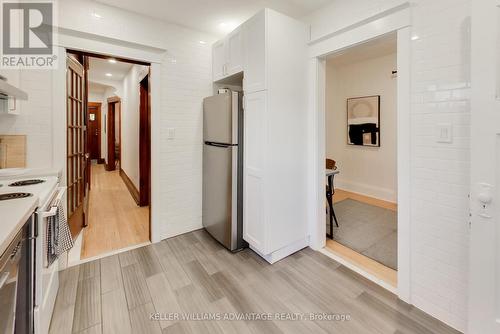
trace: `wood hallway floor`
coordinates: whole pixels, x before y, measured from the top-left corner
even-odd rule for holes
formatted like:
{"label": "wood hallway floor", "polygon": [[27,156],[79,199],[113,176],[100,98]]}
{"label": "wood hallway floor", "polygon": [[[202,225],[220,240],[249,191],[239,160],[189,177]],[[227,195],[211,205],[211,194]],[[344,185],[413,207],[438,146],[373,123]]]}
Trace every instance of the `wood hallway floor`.
{"label": "wood hallway floor", "polygon": [[149,207],[138,207],[132,197],[117,170],[108,172],[104,170],[104,165],[100,164],[93,164],[91,172],[91,189],[89,199],[89,214],[88,225],[83,232],[83,242],[81,254],[82,259],[89,258],[132,246],[144,243],[149,241]]}
{"label": "wood hallway floor", "polygon": [[[60,287],[50,329],[51,334],[88,333],[155,333],[160,334],[183,333],[323,333],[374,334],[433,333],[444,334],[459,333],[419,310],[400,301],[393,295],[325,256],[307,248],[271,266],[249,249],[233,254],[224,249],[202,229],[148,246],[70,268],[60,273]],[[249,317],[268,316],[270,312],[271,318],[267,320],[217,320],[244,314]],[[323,320],[318,317],[329,314],[344,315],[350,317],[343,321]],[[195,316],[197,320],[184,320],[182,316]],[[296,317],[280,320],[275,316]],[[209,314],[213,319],[206,319]]]}

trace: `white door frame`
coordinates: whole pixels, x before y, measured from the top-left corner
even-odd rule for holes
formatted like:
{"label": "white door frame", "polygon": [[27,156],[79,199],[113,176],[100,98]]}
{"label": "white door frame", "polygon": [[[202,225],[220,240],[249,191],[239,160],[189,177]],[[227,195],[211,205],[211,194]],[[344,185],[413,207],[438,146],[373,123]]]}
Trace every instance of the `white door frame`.
{"label": "white door frame", "polygon": [[[498,245],[500,241],[500,207],[497,203],[500,196],[500,79],[500,45],[498,41],[500,29],[500,0],[483,0],[481,1],[472,1],[471,23],[472,27],[471,42],[471,204],[470,256],[469,260],[468,333],[482,333],[487,334],[500,333],[500,249]],[[480,195],[491,196],[491,203],[481,201]]]}
{"label": "white door frame", "polygon": [[151,63],[150,70],[151,90],[150,94],[151,104],[151,176],[150,231],[152,243],[161,241],[160,199],[160,190],[158,186],[160,177],[160,148],[161,76],[161,62],[166,50],[145,46],[134,48],[124,41],[113,40],[114,45],[108,40],[102,40],[99,36],[83,33],[79,36],[67,35],[60,32],[58,36],[57,55],[58,67],[54,71],[54,76],[52,84],[54,105],[53,132],[53,167],[62,170],[62,183],[66,184],[66,80],[66,49],[84,51],[99,54],[110,55],[121,58]]}
{"label": "white door frame", "polygon": [[324,190],[325,178],[324,174],[325,148],[325,72],[326,56],[344,49],[352,47],[392,32],[397,32],[398,92],[398,110],[397,114],[398,138],[397,158],[398,170],[398,283],[397,294],[401,300],[411,303],[410,284],[410,266],[411,262],[410,251],[411,230],[410,217],[410,53],[410,8],[402,8],[395,12],[389,12],[385,17],[376,17],[372,20],[364,20],[362,24],[353,25],[351,29],[344,29],[309,44],[309,73],[310,89],[309,94],[310,116],[309,121],[310,145],[310,172],[309,189],[310,245],[313,249],[320,250],[326,245],[326,228],[324,214]]}

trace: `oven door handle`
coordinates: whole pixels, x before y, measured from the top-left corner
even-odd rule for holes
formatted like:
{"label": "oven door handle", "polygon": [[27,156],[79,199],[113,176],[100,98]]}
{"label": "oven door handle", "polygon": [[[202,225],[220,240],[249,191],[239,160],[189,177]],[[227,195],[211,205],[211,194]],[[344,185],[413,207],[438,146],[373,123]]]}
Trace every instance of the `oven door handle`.
{"label": "oven door handle", "polygon": [[51,204],[51,208],[47,211],[43,211],[38,213],[38,214],[41,219],[49,217],[52,217],[56,215],[58,211],[58,207],[65,193],[66,189],[66,187],[59,187],[57,191],[58,191],[57,195],[55,195],[53,199]]}

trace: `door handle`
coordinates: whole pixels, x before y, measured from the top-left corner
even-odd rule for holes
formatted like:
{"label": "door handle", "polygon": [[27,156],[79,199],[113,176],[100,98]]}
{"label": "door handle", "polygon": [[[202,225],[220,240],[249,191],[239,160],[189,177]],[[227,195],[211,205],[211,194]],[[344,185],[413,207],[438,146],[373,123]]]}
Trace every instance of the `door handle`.
{"label": "door handle", "polygon": [[205,142],[205,144],[210,146],[222,148],[228,148],[233,146],[235,145],[224,144],[212,142]]}

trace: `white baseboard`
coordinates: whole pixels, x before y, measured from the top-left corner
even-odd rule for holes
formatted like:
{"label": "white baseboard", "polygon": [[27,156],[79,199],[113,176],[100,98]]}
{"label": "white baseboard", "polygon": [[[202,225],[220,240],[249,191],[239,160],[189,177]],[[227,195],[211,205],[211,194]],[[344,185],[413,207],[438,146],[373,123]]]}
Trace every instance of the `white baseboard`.
{"label": "white baseboard", "polygon": [[251,249],[264,259],[271,264],[273,264],[298,251],[309,246],[309,237],[306,237],[276,251],[270,254],[265,255],[256,250],[250,245],[250,249]]}
{"label": "white baseboard", "polygon": [[174,237],[191,232],[198,230],[203,228],[202,224],[197,222],[190,225],[184,226],[178,226],[174,228],[170,228],[169,231],[164,232],[161,236],[161,240],[163,240]]}
{"label": "white baseboard", "polygon": [[350,181],[339,178],[339,179],[335,178],[335,188],[339,188],[348,191],[371,197],[393,203],[397,203],[397,191],[391,189],[379,187]]}

